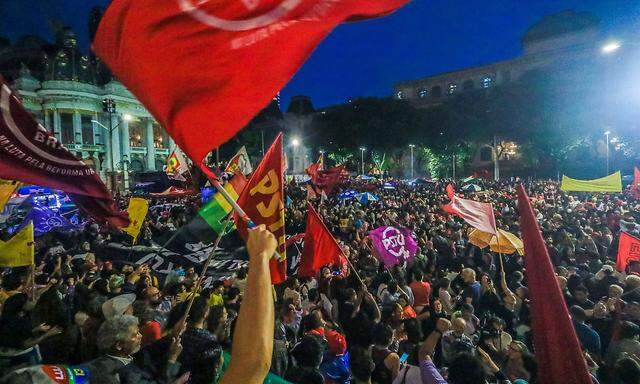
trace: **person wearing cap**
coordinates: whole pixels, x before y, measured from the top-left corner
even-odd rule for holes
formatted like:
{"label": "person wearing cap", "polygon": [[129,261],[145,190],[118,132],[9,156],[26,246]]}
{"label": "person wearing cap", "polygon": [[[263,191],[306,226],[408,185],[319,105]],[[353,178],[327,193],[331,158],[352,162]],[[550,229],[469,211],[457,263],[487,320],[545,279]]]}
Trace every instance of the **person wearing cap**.
{"label": "person wearing cap", "polygon": [[349,384],[351,377],[349,363],[349,354],[347,351],[347,344],[344,336],[338,332],[333,330],[329,330],[325,334],[327,342],[327,350],[324,355],[320,369],[325,380],[325,384]]}
{"label": "person wearing cap", "polygon": [[132,305],[136,299],[136,294],[124,294],[122,295],[116,296],[106,301],[102,305],[102,312],[106,320],[117,316],[128,315],[133,314],[133,309]]}

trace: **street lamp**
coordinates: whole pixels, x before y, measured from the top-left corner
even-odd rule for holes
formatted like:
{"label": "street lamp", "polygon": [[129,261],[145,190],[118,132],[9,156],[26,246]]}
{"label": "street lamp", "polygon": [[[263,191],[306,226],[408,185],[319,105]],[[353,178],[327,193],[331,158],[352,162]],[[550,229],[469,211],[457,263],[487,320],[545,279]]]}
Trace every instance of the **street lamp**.
{"label": "street lamp", "polygon": [[612,133],[608,130],[604,132],[604,134],[606,137],[606,175],[609,175],[609,135]]}
{"label": "street lamp", "polygon": [[411,165],[411,179],[415,178],[414,177],[414,150],[415,146],[414,144],[410,144],[409,147],[410,147],[411,161],[410,159]]}
{"label": "street lamp", "polygon": [[291,145],[294,147],[296,147],[300,145],[300,140],[296,137],[294,137],[291,141]]}
{"label": "street lamp", "polygon": [[618,41],[610,41],[601,47],[601,49],[602,53],[607,54],[613,53],[621,47],[621,43]]}
{"label": "street lamp", "polygon": [[360,146],[361,156],[361,173],[364,177],[364,153],[366,149],[367,148],[361,147]]}
{"label": "street lamp", "polygon": [[111,183],[111,190],[113,191],[116,189],[115,172],[114,154],[113,135],[113,131],[117,129],[119,125],[113,126],[110,119],[110,127],[108,127],[96,120],[92,118],[91,122],[97,125],[106,130],[109,134],[108,138],[107,138],[110,142],[110,153]]}

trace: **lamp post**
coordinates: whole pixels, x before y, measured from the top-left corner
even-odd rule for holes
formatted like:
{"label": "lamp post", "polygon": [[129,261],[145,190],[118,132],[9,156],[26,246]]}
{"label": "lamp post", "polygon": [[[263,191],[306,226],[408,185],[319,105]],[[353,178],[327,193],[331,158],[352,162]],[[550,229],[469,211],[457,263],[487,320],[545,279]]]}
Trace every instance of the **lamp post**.
{"label": "lamp post", "polygon": [[456,176],[456,156],[454,153],[452,156],[452,177],[455,182]]}
{"label": "lamp post", "polygon": [[414,177],[414,150],[415,146],[414,144],[411,144],[409,145],[410,149],[410,165],[411,169],[410,178],[413,179]]}
{"label": "lamp post", "polygon": [[500,177],[499,160],[498,143],[498,139],[494,134],[493,141],[493,147],[494,167],[494,181],[498,181]]}
{"label": "lamp post", "polygon": [[[109,134],[108,139],[110,143],[110,161],[111,175],[110,179],[111,187],[112,192],[116,190],[116,166],[114,156],[114,147],[113,132],[117,130],[121,123],[117,123],[114,127],[112,117],[116,112],[116,105],[114,100],[110,99],[105,99],[102,101],[103,107],[103,111],[109,114],[109,128],[97,120],[93,119],[91,121],[92,123],[97,125],[106,130]],[[123,120],[130,121],[134,118],[128,114],[123,114]]]}
{"label": "lamp post", "polygon": [[366,149],[367,148],[361,147],[360,146],[361,156],[361,175],[364,176],[364,153]]}
{"label": "lamp post", "polygon": [[609,135],[612,133],[608,130],[604,132],[606,139],[605,146],[606,144],[606,175],[609,175]]}

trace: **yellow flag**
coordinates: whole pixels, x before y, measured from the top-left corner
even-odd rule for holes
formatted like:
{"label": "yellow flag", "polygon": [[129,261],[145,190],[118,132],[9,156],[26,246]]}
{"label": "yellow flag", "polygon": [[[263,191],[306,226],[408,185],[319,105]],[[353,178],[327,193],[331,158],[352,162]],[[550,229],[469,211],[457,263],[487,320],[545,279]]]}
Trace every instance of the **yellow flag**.
{"label": "yellow flag", "polygon": [[0,267],[13,267],[26,266],[34,264],[34,229],[33,222],[28,222],[30,223],[6,242],[0,241]]}
{"label": "yellow flag", "polygon": [[148,211],[148,203],[145,199],[139,198],[130,198],[129,205],[127,211],[129,215],[130,221],[130,226],[121,229],[126,233],[133,237],[135,244],[143,223]]}
{"label": "yellow flag", "polygon": [[16,181],[4,180],[0,179],[0,212],[2,212],[6,204],[17,188],[19,187],[20,183]]}
{"label": "yellow flag", "polygon": [[570,178],[564,175],[563,176],[561,188],[562,191],[571,191],[594,192],[621,192],[622,190],[621,175],[619,170],[613,174],[602,178],[590,180],[579,180]]}

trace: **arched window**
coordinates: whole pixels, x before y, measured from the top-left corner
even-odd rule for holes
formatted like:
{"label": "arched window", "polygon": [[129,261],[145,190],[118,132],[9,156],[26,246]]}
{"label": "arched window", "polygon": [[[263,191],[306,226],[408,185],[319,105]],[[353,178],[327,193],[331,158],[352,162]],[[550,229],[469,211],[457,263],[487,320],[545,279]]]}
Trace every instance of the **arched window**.
{"label": "arched window", "polygon": [[482,87],[485,88],[489,88],[493,86],[493,81],[492,77],[488,76],[484,76],[482,80]]}
{"label": "arched window", "polygon": [[450,83],[448,86],[448,93],[449,95],[453,95],[457,90],[457,86],[458,87],[456,83]]}
{"label": "arched window", "polygon": [[442,90],[440,86],[434,86],[431,90],[431,92],[432,96],[436,98],[441,96],[442,94]]}
{"label": "arched window", "polygon": [[474,84],[472,80],[466,80],[463,84],[463,90],[467,91],[468,90],[472,90],[474,88]]}
{"label": "arched window", "polygon": [[418,90],[418,97],[422,99],[428,97],[428,90],[425,88],[423,88]]}
{"label": "arched window", "polygon": [[396,95],[397,99],[400,99],[401,100],[405,98],[404,92],[402,91],[398,91]]}

